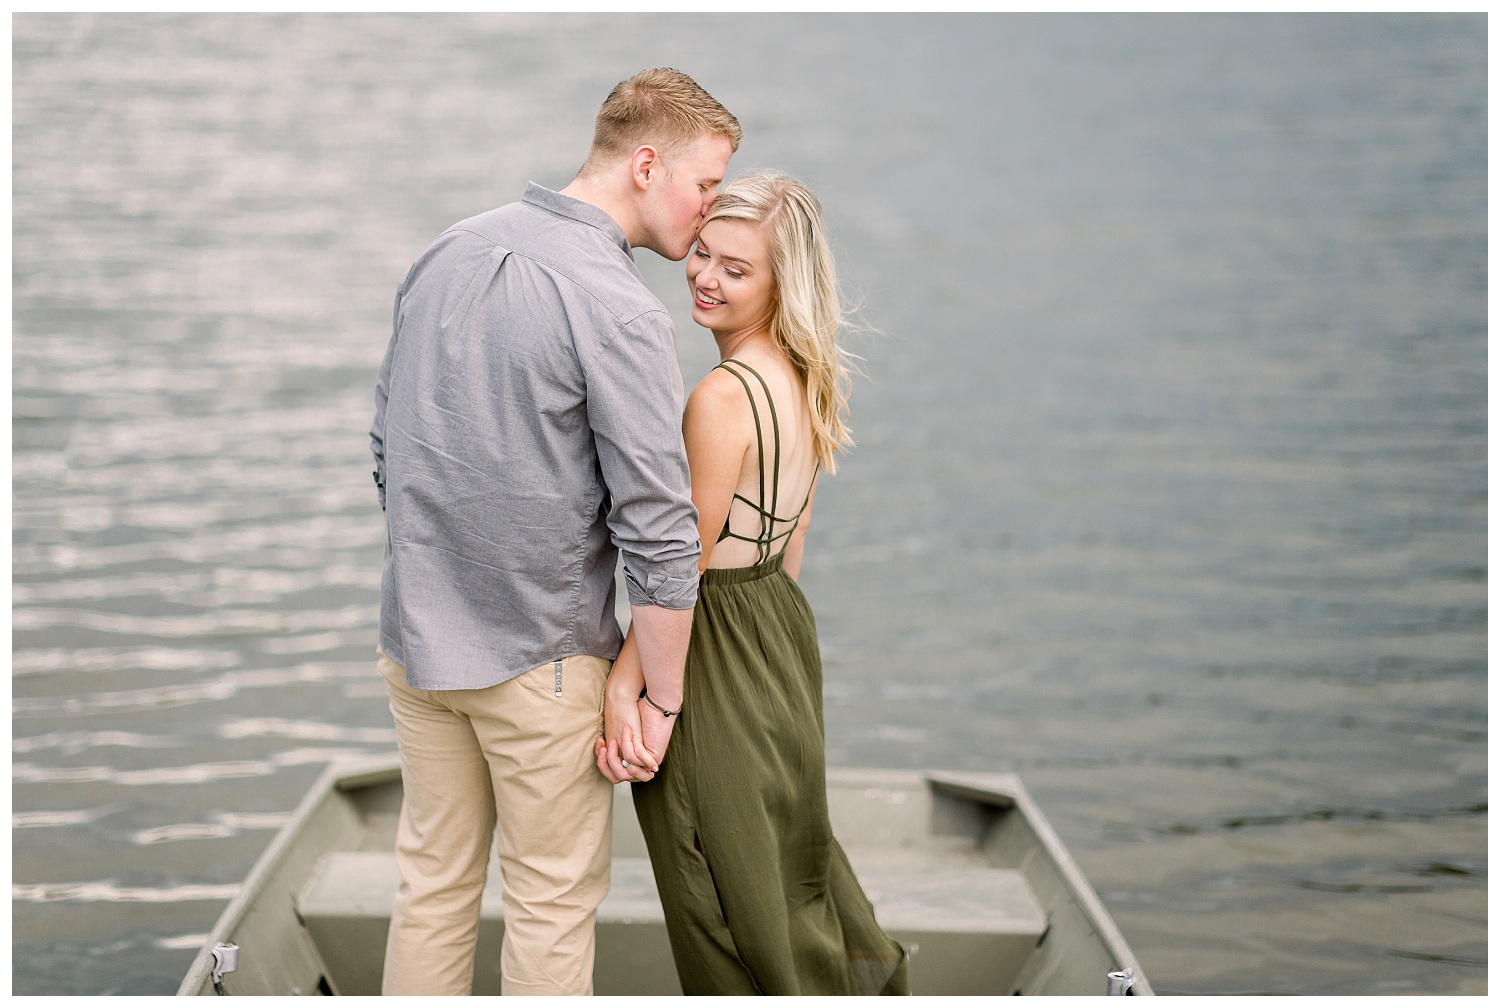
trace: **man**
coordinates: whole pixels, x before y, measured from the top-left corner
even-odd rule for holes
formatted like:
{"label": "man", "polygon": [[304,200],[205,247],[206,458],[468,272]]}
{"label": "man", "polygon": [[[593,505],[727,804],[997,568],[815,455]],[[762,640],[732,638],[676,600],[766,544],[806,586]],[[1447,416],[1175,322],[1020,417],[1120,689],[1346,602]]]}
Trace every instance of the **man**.
{"label": "man", "polygon": [[[594,763],[605,679],[622,643],[613,608],[616,549],[623,551],[634,626],[652,703],[640,702],[646,755],[664,754],[680,698],[700,550],[680,427],[683,399],[670,316],[636,271],[630,249],[643,246],[675,261],[685,257],[741,137],[738,121],[688,77],[674,70],[655,68],[618,84],[599,111],[592,150],[576,178],[559,193],[530,183],[520,201],[461,222],[444,233],[413,265],[397,291],[392,338],[377,381],[372,446],[387,525],[378,658],[397,726],[405,792],[396,845],[402,882],[392,914],[383,985],[385,994],[469,994],[489,846],[495,839],[505,891],[501,981],[504,994],[591,994],[595,911],[608,889],[611,785]],[[634,779],[650,779],[649,766],[630,770]]]}

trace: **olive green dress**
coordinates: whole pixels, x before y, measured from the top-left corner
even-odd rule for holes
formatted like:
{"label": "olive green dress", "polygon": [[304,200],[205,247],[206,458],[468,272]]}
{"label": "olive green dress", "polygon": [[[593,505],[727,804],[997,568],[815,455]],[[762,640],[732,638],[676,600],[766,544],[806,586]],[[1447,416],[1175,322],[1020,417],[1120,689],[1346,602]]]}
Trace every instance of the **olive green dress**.
{"label": "olive green dress", "polygon": [[[758,543],[760,561],[752,566],[703,572],[686,663],[685,700],[666,758],[653,781],[633,784],[635,806],[650,854],[681,985],[688,995],[851,995],[908,993],[905,950],[883,932],[830,826],[826,796],[821,669],[813,615],[799,587],[782,569],[783,552],[798,518],[776,518],[779,434],[768,387],[750,367],[732,359],[718,366],[740,377],[755,413],[762,485],[759,504],[735,495],[760,514],[758,538],[720,534]],[[771,412],[774,460],[767,468],[756,397],[743,371],[757,379]]]}

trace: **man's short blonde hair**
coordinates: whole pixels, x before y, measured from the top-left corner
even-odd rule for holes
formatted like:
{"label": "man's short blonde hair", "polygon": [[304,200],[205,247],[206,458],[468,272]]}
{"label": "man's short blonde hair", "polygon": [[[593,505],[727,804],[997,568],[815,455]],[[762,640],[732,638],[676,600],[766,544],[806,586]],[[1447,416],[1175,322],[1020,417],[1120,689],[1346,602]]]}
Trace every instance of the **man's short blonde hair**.
{"label": "man's short blonde hair", "polygon": [[606,99],[597,115],[593,143],[581,173],[592,173],[610,162],[627,156],[644,144],[651,144],[667,152],[673,152],[689,145],[706,133],[722,136],[730,141],[732,150],[737,150],[743,135],[737,119],[687,75],[671,68],[655,68],[642,71],[616,85]]}

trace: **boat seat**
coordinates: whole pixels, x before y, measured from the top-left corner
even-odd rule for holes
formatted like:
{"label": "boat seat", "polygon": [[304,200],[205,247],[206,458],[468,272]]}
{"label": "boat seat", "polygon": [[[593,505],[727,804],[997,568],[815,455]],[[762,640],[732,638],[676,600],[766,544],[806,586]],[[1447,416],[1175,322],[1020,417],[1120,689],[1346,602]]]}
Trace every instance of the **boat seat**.
{"label": "boat seat", "polygon": [[[949,995],[993,993],[996,976],[1014,975],[1044,935],[1047,924],[1043,911],[1021,872],[972,864],[927,864],[919,851],[861,851],[856,845],[847,852],[884,928],[912,952],[911,974],[914,993]],[[392,852],[356,851],[325,854],[295,902],[298,915],[324,960],[334,990],[341,995],[378,995],[390,911],[400,880]],[[612,886],[597,914],[595,992],[601,995],[660,995],[680,993],[653,875],[647,858],[623,856],[612,861]],[[474,994],[499,994],[499,946],[503,931],[501,882],[494,862],[483,894]]]}

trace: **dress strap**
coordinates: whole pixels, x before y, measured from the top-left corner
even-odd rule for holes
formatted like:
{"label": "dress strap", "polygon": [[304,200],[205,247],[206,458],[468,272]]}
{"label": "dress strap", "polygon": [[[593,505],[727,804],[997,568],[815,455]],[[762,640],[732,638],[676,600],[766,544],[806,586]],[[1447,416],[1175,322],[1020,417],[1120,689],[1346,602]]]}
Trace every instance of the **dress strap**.
{"label": "dress strap", "polygon": [[[736,359],[731,358],[716,365],[714,369],[722,369],[734,375],[745,389],[756,427],[760,494],[759,506],[764,522],[764,514],[767,510],[774,515],[776,501],[780,452],[779,426],[769,389],[762,376],[747,364]],[[752,389],[739,368],[742,368],[755,378],[763,390],[771,414],[773,442],[773,465],[771,471],[771,502],[768,510],[766,506],[766,472],[764,447],[761,420]]]}
{"label": "dress strap", "polygon": [[[734,375],[745,389],[755,423],[757,439],[759,503],[753,505],[758,515],[758,534],[752,541],[757,545],[757,563],[768,560],[774,514],[774,504],[778,479],[780,446],[779,427],[768,387],[762,376],[746,363],[732,358],[716,365],[715,369],[722,369]],[[772,420],[773,448],[773,465],[770,475],[772,505],[767,509],[767,474],[762,426],[753,391],[740,368],[755,377],[765,393]],[[729,531],[728,517],[719,541],[728,536],[740,538]]]}

